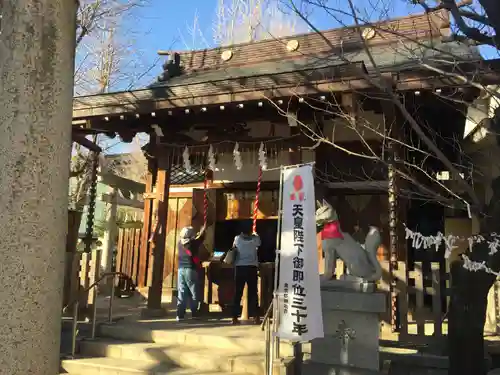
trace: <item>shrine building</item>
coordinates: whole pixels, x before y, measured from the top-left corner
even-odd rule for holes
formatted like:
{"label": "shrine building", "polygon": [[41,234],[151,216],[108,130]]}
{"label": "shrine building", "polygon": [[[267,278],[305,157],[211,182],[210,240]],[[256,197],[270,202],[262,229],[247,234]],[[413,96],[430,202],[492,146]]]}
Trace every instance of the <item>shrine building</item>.
{"label": "shrine building", "polygon": [[[256,216],[257,231],[263,240],[259,255],[262,266],[261,279],[262,304],[267,304],[276,245],[280,166],[314,161],[317,198],[331,201],[340,217],[343,230],[350,233],[373,224],[382,230],[383,242],[378,255],[393,271],[397,262],[413,263],[421,258],[406,246],[404,224],[426,229],[430,232],[443,231],[445,211],[439,203],[422,204],[419,197],[428,182],[415,168],[410,177],[395,172],[408,161],[436,174],[445,168],[438,162],[399,144],[425,149],[389,93],[394,93],[407,110],[433,137],[438,147],[454,162],[458,157],[455,149],[445,140],[463,136],[466,104],[477,97],[479,90],[438,71],[451,71],[450,59],[465,72],[483,63],[477,47],[442,40],[449,32],[450,23],[444,11],[406,17],[359,28],[351,27],[197,51],[171,52],[158,81],[143,89],[74,98],[73,117],[73,138],[82,142],[85,136],[103,134],[130,142],[138,132],[150,133],[150,142],[144,149],[148,162],[142,237],[135,247],[133,264],[134,284],[147,295],[149,308],[160,308],[162,294],[175,290],[177,238],[180,228],[191,225],[199,229],[206,221],[207,233],[201,254],[206,266],[205,303],[224,305],[231,296],[231,271],[211,262],[214,254],[229,249],[236,234]],[[443,262],[442,253],[436,253],[431,260]],[[425,62],[431,62],[437,69],[428,69]],[[255,211],[256,195],[260,203]],[[262,169],[263,157],[267,168]]]}

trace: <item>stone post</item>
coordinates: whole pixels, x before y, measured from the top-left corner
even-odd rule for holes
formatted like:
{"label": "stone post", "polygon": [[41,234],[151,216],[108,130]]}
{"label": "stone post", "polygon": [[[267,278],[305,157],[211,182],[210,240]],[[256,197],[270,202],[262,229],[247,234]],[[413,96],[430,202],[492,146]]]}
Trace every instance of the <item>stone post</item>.
{"label": "stone post", "polygon": [[[101,273],[108,273],[112,272],[112,265],[113,255],[116,243],[116,238],[118,230],[117,223],[117,218],[118,206],[117,202],[118,192],[116,188],[112,188],[109,196],[111,201],[107,205],[108,210],[106,216],[106,229],[103,240],[103,250],[101,260]],[[114,277],[108,277],[100,289],[104,294],[111,294],[114,281]]]}
{"label": "stone post", "polygon": [[0,282],[0,375],[55,375],[59,373],[59,353],[65,254],[68,208],[69,165],[71,148],[71,129],[76,16],[77,2],[73,0],[18,0],[0,2],[0,131]]}

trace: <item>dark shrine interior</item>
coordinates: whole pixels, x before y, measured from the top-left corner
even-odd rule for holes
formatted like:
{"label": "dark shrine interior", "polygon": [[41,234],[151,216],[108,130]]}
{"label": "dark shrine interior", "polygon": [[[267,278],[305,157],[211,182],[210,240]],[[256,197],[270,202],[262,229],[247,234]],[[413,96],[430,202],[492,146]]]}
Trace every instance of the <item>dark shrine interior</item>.
{"label": "dark shrine interior", "polygon": [[[232,246],[234,238],[243,231],[247,232],[252,226],[252,219],[237,219],[233,220],[220,221],[215,224],[214,251],[228,251]],[[274,262],[277,238],[277,219],[262,219],[257,221],[257,232],[261,238],[261,246],[258,253],[259,258],[259,262]]]}
{"label": "dark shrine interior", "polygon": [[[456,102],[461,100],[465,102],[467,99],[455,91],[451,92],[444,92],[439,96],[433,93],[422,93],[418,96],[405,95],[405,104],[408,111],[425,133],[448,158],[453,162],[458,162],[462,161],[463,156],[459,146],[459,142],[463,137],[466,119],[466,109],[465,104],[460,104]],[[410,151],[407,156],[409,162],[421,163],[425,159],[427,168],[437,171],[446,169],[440,160],[434,157],[430,157],[426,154],[416,151]],[[403,128],[408,129],[407,135],[409,144],[414,147],[433,155],[418,135],[411,129],[411,125],[406,121]]]}

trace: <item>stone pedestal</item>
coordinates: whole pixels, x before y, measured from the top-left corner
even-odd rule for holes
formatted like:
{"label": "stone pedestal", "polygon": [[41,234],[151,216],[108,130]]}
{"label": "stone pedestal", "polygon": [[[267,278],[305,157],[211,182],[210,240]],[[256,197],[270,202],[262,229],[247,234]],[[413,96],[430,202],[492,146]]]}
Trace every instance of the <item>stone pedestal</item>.
{"label": "stone pedestal", "polygon": [[74,58],[77,2],[73,0],[18,0],[0,2],[0,119],[0,243],[0,375],[54,375],[59,373],[59,359],[65,250],[68,225],[68,194],[71,147],[71,132]]}
{"label": "stone pedestal", "polygon": [[333,282],[322,286],[322,303],[325,338],[314,340],[311,344],[311,361],[316,367],[319,375],[324,372],[326,374],[361,374],[378,373],[380,367],[379,360],[379,335],[380,331],[379,314],[386,310],[386,299],[384,294],[375,292],[361,292],[353,290],[343,284]]}

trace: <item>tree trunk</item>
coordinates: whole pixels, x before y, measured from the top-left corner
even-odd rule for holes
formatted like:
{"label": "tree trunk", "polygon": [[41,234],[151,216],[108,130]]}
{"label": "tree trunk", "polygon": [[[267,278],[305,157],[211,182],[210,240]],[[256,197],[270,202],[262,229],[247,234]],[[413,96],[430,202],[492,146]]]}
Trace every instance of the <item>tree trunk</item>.
{"label": "tree trunk", "polygon": [[449,323],[448,330],[449,359],[450,365],[448,375],[486,375],[488,368],[485,359],[483,334],[486,315],[488,293],[496,277],[483,271],[474,272],[464,269],[462,262],[455,262],[451,268],[452,285],[448,319]]}

